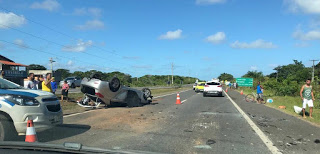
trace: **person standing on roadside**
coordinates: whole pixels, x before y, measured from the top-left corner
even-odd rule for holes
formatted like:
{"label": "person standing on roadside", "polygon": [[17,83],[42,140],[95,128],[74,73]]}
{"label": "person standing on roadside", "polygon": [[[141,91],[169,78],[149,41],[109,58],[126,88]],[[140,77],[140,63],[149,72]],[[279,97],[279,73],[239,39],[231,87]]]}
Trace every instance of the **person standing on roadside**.
{"label": "person standing on roadside", "polygon": [[38,81],[36,81],[34,77],[34,73],[29,73],[29,77],[28,75],[29,79],[27,86],[28,89],[37,90],[38,88],[37,87]]}
{"label": "person standing on roadside", "polygon": [[263,98],[263,88],[260,83],[260,82],[259,80],[257,87],[257,100],[260,105],[261,103],[261,102]]}
{"label": "person standing on roadside", "polygon": [[47,73],[46,75],[46,79],[42,82],[42,91],[52,92],[51,84],[52,78],[51,77],[51,73]]}
{"label": "person standing on roadside", "polygon": [[63,85],[62,86],[62,91],[61,89],[62,94],[61,97],[61,101],[63,101],[63,97],[65,96],[67,101],[68,101],[68,94],[69,86],[66,80],[65,80]]}
{"label": "person standing on roadside", "polygon": [[42,83],[44,80],[43,76],[41,76],[37,79],[39,80],[38,83],[38,89],[41,90],[42,90]]}
{"label": "person standing on roadside", "polygon": [[306,118],[305,113],[305,109],[307,104],[308,104],[309,110],[310,114],[309,112],[309,117],[312,118],[313,106],[314,96],[311,84],[311,80],[309,79],[307,79],[306,82],[306,84],[302,86],[301,90],[300,91],[300,95],[303,102],[303,108],[302,106],[303,110],[302,108],[303,114],[303,118]]}
{"label": "person standing on roadside", "polygon": [[56,90],[58,87],[56,81],[55,83],[55,79],[56,78],[52,77],[51,86],[53,95],[54,93],[55,95]]}

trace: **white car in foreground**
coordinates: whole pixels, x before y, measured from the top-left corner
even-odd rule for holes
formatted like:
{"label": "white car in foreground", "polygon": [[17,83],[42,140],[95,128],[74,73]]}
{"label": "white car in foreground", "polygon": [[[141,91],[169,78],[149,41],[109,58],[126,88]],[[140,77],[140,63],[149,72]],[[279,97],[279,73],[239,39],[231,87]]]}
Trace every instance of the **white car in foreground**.
{"label": "white car in foreground", "polygon": [[205,97],[210,95],[221,96],[222,96],[222,86],[220,82],[216,81],[209,81],[205,83],[203,95]]}

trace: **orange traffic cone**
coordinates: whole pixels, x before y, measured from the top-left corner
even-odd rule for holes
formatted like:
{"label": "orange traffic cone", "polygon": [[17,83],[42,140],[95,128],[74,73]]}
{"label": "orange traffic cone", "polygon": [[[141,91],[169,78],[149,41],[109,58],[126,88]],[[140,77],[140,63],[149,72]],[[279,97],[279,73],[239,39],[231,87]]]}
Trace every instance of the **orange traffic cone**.
{"label": "orange traffic cone", "polygon": [[181,102],[180,97],[178,92],[177,95],[176,104],[181,104]]}
{"label": "orange traffic cone", "polygon": [[228,92],[228,88],[226,88],[226,92]]}
{"label": "orange traffic cone", "polygon": [[37,140],[36,132],[33,124],[33,120],[28,120],[27,122],[27,126],[26,135],[25,142],[36,142]]}
{"label": "orange traffic cone", "polygon": [[243,90],[241,90],[240,94],[243,95]]}

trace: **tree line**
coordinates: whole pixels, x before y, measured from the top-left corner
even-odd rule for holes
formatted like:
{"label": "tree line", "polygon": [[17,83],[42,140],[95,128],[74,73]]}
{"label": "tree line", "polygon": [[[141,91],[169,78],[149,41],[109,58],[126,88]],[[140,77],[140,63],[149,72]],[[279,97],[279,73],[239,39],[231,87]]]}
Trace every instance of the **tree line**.
{"label": "tree line", "polygon": [[[256,87],[259,80],[261,83],[265,89],[271,91],[274,95],[283,96],[295,96],[299,95],[299,91],[302,85],[305,83],[306,79],[312,79],[312,67],[306,67],[302,62],[297,60],[293,60],[293,63],[286,65],[279,66],[275,68],[273,73],[266,75],[259,71],[249,71],[241,77],[254,78],[254,83],[253,87]],[[319,86],[320,82],[320,62],[315,67],[314,81],[312,84],[317,95],[319,96],[320,88]],[[235,83],[235,79],[232,74],[226,73],[222,73],[218,78],[221,80],[227,80]]]}
{"label": "tree line", "polygon": [[[94,73],[98,74],[101,78],[103,80],[108,81],[113,77],[118,77],[123,85],[140,87],[151,86],[164,86],[168,85],[168,81],[171,85],[171,75],[146,75],[139,77],[133,77],[129,74],[123,73],[118,71],[110,72],[103,72],[95,70],[86,71],[84,72],[80,71],[70,72],[70,70],[66,69],[58,69],[54,71],[60,74],[62,79],[72,76],[77,76],[82,78],[87,77]],[[174,78],[173,83],[175,85],[186,84],[190,84],[194,83],[198,79],[194,77],[181,76],[175,75],[172,77]],[[46,70],[46,67],[45,67],[41,65],[34,64],[30,64],[27,68],[29,70]]]}

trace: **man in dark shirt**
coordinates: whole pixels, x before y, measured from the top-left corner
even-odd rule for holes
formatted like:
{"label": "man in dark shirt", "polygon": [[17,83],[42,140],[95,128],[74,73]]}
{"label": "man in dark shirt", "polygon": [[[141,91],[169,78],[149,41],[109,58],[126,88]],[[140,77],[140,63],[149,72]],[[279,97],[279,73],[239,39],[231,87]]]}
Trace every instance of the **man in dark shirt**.
{"label": "man in dark shirt", "polygon": [[44,80],[44,79],[41,75],[39,78],[38,89],[41,90],[42,90],[42,83]]}

